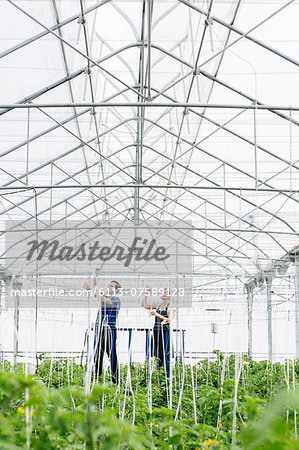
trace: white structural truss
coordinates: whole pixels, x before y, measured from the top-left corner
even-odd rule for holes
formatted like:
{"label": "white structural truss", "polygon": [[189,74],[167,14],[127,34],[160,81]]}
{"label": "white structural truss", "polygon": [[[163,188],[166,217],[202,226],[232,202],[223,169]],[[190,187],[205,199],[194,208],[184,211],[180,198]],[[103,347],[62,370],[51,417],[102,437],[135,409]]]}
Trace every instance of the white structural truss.
{"label": "white structural truss", "polygon": [[216,345],[226,351],[246,351],[257,356],[280,357],[284,354],[299,354],[299,279],[297,255],[299,220],[299,113],[298,0],[134,0],[0,0],[1,21],[0,42],[0,147],[0,194],[1,278],[8,280],[4,250],[5,220],[49,220],[53,223],[65,223],[69,220],[101,222],[109,220],[125,220],[127,225],[157,220],[180,220],[188,226],[191,220],[194,231],[193,268],[193,309],[180,315],[181,326],[190,330],[193,337],[188,349],[190,358],[211,351],[209,328],[211,321],[220,323],[220,338]]}

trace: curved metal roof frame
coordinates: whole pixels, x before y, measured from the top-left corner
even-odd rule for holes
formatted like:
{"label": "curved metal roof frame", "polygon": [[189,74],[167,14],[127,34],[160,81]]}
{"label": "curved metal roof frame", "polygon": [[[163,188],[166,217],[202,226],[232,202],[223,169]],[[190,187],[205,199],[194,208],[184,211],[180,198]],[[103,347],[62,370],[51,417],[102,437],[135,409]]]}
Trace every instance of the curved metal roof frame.
{"label": "curved metal roof frame", "polygon": [[[264,102],[238,84],[223,80],[222,67],[231,56],[230,49],[244,40],[288,64],[298,67],[296,59],[253,36],[254,32],[278,15],[289,14],[297,4],[295,0],[272,6],[265,17],[257,17],[247,32],[236,26],[241,11],[249,7],[244,0],[233,1],[225,6],[214,0],[209,0],[207,9],[186,0],[167,2],[156,0],[143,0],[135,4],[105,0],[88,2],[81,0],[65,6],[55,0],[46,3],[55,24],[46,24],[40,4],[6,0],[13,21],[15,8],[24,18],[24,30],[30,21],[43,30],[0,52],[0,62],[40,43],[42,48],[46,37],[54,46],[57,40],[64,75],[31,93],[27,91],[21,100],[16,101],[10,96],[5,104],[0,105],[0,120],[20,114],[26,130],[13,146],[0,152],[1,168],[4,177],[1,190],[3,208],[0,212],[2,217],[22,218],[25,222],[36,216],[32,206],[35,200],[38,205],[37,215],[42,221],[49,213],[58,222],[69,217],[96,219],[100,217],[128,217],[136,223],[162,217],[193,221],[195,233],[194,242],[204,250],[193,250],[198,259],[194,271],[199,273],[206,264],[234,275],[250,276],[267,262],[277,259],[296,243],[298,225],[295,210],[298,206],[298,158],[294,157],[293,143],[299,122],[296,118],[297,107],[284,104],[274,108],[280,102]],[[281,130],[287,123],[290,141],[289,148],[281,150],[259,141],[257,130],[261,113]],[[61,132],[60,147],[50,158],[41,157],[37,146],[57,132]],[[123,24],[121,30],[114,29],[115,36],[120,42],[122,30],[126,31],[125,42],[116,48],[108,26],[99,27],[110,17],[111,23]],[[173,36],[169,48],[156,42],[163,33],[161,25],[165,26],[165,36]],[[23,158],[26,150],[26,165],[12,166],[9,157]],[[47,122],[47,126],[30,130],[36,118]],[[175,27],[181,19],[187,30],[181,33]],[[250,133],[246,130],[246,122],[235,123],[239,119],[252,121]],[[39,183],[45,172],[51,183]],[[73,9],[77,12],[65,18],[66,10]],[[235,100],[240,97],[249,103],[239,105]],[[232,138],[232,153],[225,141]],[[60,208],[69,204],[71,213]],[[115,103],[117,97],[123,98],[125,103]],[[271,165],[271,177],[264,169]],[[60,196],[54,198],[57,187]],[[71,59],[74,52],[79,60]],[[253,163],[254,171],[247,170]],[[212,141],[218,137],[224,141]],[[12,194],[15,189],[18,199]]]}

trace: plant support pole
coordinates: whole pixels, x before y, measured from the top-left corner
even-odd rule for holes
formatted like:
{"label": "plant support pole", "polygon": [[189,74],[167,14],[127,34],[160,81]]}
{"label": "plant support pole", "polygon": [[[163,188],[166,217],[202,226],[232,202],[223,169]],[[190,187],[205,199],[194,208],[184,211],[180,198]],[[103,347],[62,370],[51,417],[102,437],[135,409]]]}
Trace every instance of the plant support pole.
{"label": "plant support pole", "polygon": [[18,347],[18,343],[19,323],[19,304],[20,300],[19,291],[20,288],[18,283],[15,288],[17,292],[16,291],[15,300],[14,319],[14,345],[13,362],[13,366],[15,366],[17,362]]}

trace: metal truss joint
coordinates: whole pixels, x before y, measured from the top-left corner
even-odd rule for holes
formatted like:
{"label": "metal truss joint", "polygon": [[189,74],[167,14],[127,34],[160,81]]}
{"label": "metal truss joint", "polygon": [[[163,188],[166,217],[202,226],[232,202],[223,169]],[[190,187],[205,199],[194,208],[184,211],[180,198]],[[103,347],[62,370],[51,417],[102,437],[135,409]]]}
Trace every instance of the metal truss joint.
{"label": "metal truss joint", "polygon": [[80,14],[78,18],[78,19],[77,23],[83,25],[86,23],[86,19],[84,18],[82,14]]}
{"label": "metal truss joint", "polygon": [[212,18],[206,18],[205,20],[205,24],[206,26],[213,25],[213,21]]}

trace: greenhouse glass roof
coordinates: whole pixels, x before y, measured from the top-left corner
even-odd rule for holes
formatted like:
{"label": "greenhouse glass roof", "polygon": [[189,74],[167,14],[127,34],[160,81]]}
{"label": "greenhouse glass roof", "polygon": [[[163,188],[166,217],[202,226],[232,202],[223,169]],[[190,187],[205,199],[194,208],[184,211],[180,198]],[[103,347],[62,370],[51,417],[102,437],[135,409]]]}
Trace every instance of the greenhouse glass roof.
{"label": "greenhouse glass roof", "polygon": [[[223,300],[223,289],[234,289],[226,280],[237,281],[243,286],[260,277],[290,255],[298,244],[299,178],[298,128],[299,120],[298,23],[299,1],[260,0],[175,0],[103,1],[69,0],[1,0],[0,61],[1,78],[0,97],[1,148],[0,154],[2,262],[5,267],[4,242],[6,221],[49,220],[53,223],[69,220],[101,222],[122,221],[127,224],[178,220],[193,228],[193,291],[212,282],[207,301]],[[281,281],[283,292],[287,296],[291,289]]]}

